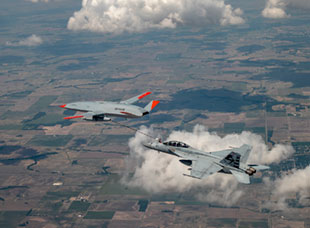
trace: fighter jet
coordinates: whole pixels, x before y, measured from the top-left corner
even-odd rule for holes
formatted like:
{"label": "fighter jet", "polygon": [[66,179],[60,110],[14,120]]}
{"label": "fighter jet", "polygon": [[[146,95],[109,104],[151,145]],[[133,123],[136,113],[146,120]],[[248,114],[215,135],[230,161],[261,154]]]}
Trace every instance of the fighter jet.
{"label": "fighter jet", "polygon": [[206,152],[193,148],[186,144],[182,142],[174,141],[170,141],[162,143],[160,139],[156,141],[151,143],[144,143],[143,145],[148,148],[176,156],[180,159],[179,161],[185,165],[190,166],[189,170],[191,171],[190,175],[184,173],[183,175],[195,178],[201,179],[218,172],[227,174],[231,174],[241,183],[250,184],[250,177],[258,170],[265,170],[270,168],[268,166],[252,164],[246,164],[252,147],[246,144],[242,145],[241,147],[212,152]]}
{"label": "fighter jet", "polygon": [[151,92],[147,92],[131,98],[130,99],[118,102],[102,101],[93,101],[77,102],[61,105],[59,107],[67,109],[76,111],[85,112],[84,114],[80,115],[66,117],[63,119],[70,119],[81,118],[85,120],[94,121],[109,121],[112,119],[108,117],[138,118],[148,114],[160,101],[153,100],[147,105],[143,108],[132,104],[152,93]]}

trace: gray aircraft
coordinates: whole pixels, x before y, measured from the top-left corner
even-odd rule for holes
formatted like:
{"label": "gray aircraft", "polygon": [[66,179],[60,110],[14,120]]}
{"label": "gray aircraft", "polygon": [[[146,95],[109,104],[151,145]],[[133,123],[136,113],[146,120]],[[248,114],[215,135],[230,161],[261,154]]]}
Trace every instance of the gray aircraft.
{"label": "gray aircraft", "polygon": [[201,179],[218,172],[228,174],[232,174],[240,183],[249,184],[250,182],[250,177],[258,170],[262,170],[269,169],[268,166],[252,164],[246,164],[252,147],[246,144],[242,145],[241,147],[212,152],[206,152],[193,148],[186,144],[182,142],[174,141],[170,141],[162,143],[160,139],[156,141],[151,143],[145,143],[143,144],[145,147],[179,157],[180,158],[180,162],[187,166],[190,166],[189,170],[191,171],[190,175],[184,174],[183,175],[195,178]]}
{"label": "gray aircraft", "polygon": [[131,98],[130,99],[118,102],[102,101],[91,101],[77,102],[61,105],[59,107],[75,111],[86,112],[81,115],[71,116],[63,118],[66,119],[70,119],[81,118],[85,120],[94,121],[109,121],[112,119],[108,117],[138,118],[148,114],[160,101],[153,100],[147,105],[143,108],[132,104],[152,93],[151,92],[147,92]]}

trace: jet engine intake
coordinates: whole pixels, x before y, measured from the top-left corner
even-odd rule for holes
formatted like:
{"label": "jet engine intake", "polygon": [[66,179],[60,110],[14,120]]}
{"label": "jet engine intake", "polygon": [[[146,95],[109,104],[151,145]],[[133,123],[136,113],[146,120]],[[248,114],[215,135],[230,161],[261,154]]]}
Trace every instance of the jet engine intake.
{"label": "jet engine intake", "polygon": [[103,116],[93,116],[93,119],[91,120],[96,121],[111,121],[111,119]]}
{"label": "jet engine intake", "polygon": [[255,173],[256,173],[256,169],[255,169],[252,167],[249,168],[244,172],[251,176]]}
{"label": "jet engine intake", "polygon": [[182,162],[181,163],[187,166],[191,166],[192,164],[192,160],[185,160],[183,159],[178,161]]}

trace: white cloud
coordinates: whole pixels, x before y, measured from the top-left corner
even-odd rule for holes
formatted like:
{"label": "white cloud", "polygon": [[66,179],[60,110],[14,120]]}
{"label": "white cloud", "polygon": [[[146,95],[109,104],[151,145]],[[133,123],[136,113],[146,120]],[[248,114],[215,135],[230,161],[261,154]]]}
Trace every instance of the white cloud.
{"label": "white cloud", "polygon": [[43,43],[43,42],[42,38],[34,34],[32,34],[32,35],[22,40],[13,42],[7,41],[6,44],[8,46],[37,46]]}
{"label": "white cloud", "polygon": [[260,163],[264,164],[277,163],[284,159],[289,157],[295,152],[292,146],[278,144],[273,147],[272,150],[268,150],[268,148],[263,139],[260,135],[254,134],[250,132],[245,131],[240,134],[229,134],[222,138],[215,134],[208,132],[207,129],[200,125],[197,125],[194,129],[194,133],[179,131],[175,131],[169,136],[168,140],[176,139],[181,138],[186,142],[198,149],[205,151],[215,151],[229,148],[230,147],[239,147],[244,144],[252,145],[252,152],[249,158],[249,163]]}
{"label": "white cloud", "polygon": [[265,8],[262,12],[262,14],[264,17],[271,18],[286,18],[290,16],[286,13],[286,9],[291,8],[297,8],[307,10],[305,9],[310,9],[310,1],[308,0],[267,0]]}
{"label": "white cloud", "polygon": [[224,0],[126,0],[82,0],[82,8],[78,11],[69,19],[67,27],[72,30],[88,30],[96,32],[111,33],[121,33],[125,31],[130,32],[139,32],[156,28],[175,28],[179,25],[200,26],[204,26],[208,24],[218,23],[222,25],[233,25],[243,23],[242,12],[239,8],[233,9],[231,5],[225,4]]}
{"label": "white cloud", "polygon": [[[232,175],[220,174],[214,174],[207,178],[200,180],[184,176],[183,174],[189,174],[188,167],[179,162],[177,157],[161,153],[145,148],[141,143],[148,140],[143,134],[136,133],[135,137],[130,139],[129,143],[130,151],[130,155],[128,159],[128,173],[133,173],[133,175],[127,175],[122,180],[123,183],[129,186],[141,187],[150,192],[158,193],[167,192],[183,192],[192,193],[198,200],[230,206],[236,203],[243,193],[238,183]],[[273,150],[268,150],[261,136],[248,132],[244,132],[240,134],[233,134],[221,137],[214,133],[210,133],[204,126],[197,125],[192,132],[180,131],[173,131],[169,136],[167,140],[176,140],[184,142],[195,148],[205,151],[213,151],[225,149],[231,147],[238,147],[245,143],[254,146],[250,158],[252,162],[258,162],[261,164],[268,164],[272,162],[277,162],[290,156],[293,152],[292,146],[276,145]],[[155,133],[150,129],[143,127],[142,131],[148,134],[154,135]]]}
{"label": "white cloud", "polygon": [[269,202],[266,206],[273,209],[280,209],[284,210],[288,208],[286,200],[289,199],[296,199],[301,205],[306,206],[310,206],[310,165],[304,169],[298,170],[295,169],[291,171],[292,173],[285,175],[278,179],[273,182],[269,180],[265,180],[266,184],[272,186],[273,192],[272,190],[272,195],[274,199],[273,202]]}

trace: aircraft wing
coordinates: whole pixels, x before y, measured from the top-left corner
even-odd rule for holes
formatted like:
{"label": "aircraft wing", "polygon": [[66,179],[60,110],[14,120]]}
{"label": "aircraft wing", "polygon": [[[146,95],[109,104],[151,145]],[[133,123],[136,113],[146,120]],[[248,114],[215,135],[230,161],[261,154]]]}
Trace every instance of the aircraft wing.
{"label": "aircraft wing", "polygon": [[150,94],[151,94],[151,92],[148,92],[141,94],[126,100],[120,102],[120,103],[125,104],[131,104],[138,101],[139,100]]}
{"label": "aircraft wing", "polygon": [[[80,115],[74,116],[63,117],[65,118],[63,119],[71,119],[82,118],[87,120],[91,120],[102,117],[103,118],[105,118],[104,115],[105,114],[101,111],[95,111],[93,112],[87,112]],[[106,119],[107,120],[111,120],[107,118]],[[103,120],[105,119],[103,119],[101,119]]]}
{"label": "aircraft wing", "polygon": [[200,179],[206,177],[215,173],[221,170],[222,168],[222,167],[211,161],[207,159],[204,159],[200,158],[200,160],[194,160],[192,163],[191,177],[199,178]]}

